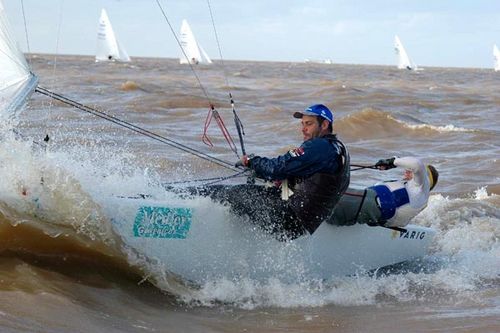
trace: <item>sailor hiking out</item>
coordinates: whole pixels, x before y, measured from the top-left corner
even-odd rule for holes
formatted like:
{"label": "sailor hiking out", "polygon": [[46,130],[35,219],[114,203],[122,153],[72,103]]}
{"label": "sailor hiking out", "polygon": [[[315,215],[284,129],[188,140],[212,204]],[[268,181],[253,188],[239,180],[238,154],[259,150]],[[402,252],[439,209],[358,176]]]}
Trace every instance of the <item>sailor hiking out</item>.
{"label": "sailor hiking out", "polygon": [[362,223],[392,227],[404,227],[427,206],[430,193],[437,183],[439,175],[436,169],[431,165],[424,165],[422,161],[414,157],[405,157],[399,158],[380,159],[374,166],[381,170],[386,170],[398,167],[405,168],[403,179],[380,183],[362,190],[349,188],[339,202],[329,223],[337,225],[351,225],[357,223]]}
{"label": "sailor hiking out", "polygon": [[301,119],[302,131],[304,141],[301,146],[293,149],[284,154],[274,158],[244,155],[238,164],[250,168],[257,177],[274,182],[276,186],[270,187],[248,184],[232,186],[212,186],[196,190],[198,194],[207,195],[216,200],[229,203],[234,212],[241,215],[246,214],[253,221],[263,228],[283,240],[295,238],[308,233],[312,235],[322,222],[330,218],[337,203],[348,187],[350,178],[350,167],[349,154],[346,147],[332,132],[333,114],[325,105],[316,104],[301,112],[295,112],[293,117]]}

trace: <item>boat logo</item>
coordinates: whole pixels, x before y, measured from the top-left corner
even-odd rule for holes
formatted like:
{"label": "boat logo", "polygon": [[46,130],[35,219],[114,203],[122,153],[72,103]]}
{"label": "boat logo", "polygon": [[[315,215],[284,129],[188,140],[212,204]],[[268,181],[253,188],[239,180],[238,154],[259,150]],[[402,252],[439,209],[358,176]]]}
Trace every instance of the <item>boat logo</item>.
{"label": "boat logo", "polygon": [[411,231],[405,230],[401,231],[397,230],[393,230],[391,234],[391,238],[393,239],[400,238],[412,239],[419,240],[423,240],[426,236],[426,232],[424,231],[417,231],[413,230]]}
{"label": "boat logo", "polygon": [[138,209],[133,226],[133,232],[135,237],[160,238],[172,238],[185,239],[190,229],[192,214],[192,210],[187,208],[150,207],[146,206],[143,206]]}

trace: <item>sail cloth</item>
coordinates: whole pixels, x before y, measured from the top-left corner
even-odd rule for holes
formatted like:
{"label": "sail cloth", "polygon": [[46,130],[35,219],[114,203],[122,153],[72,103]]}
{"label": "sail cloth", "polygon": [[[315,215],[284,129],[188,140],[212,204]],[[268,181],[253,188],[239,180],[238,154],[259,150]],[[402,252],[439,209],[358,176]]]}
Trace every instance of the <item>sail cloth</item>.
{"label": "sail cloth", "polygon": [[407,69],[409,70],[416,69],[416,67],[412,61],[410,59],[407,52],[406,51],[398,36],[396,34],[395,38],[394,45],[396,53],[398,56],[398,63],[397,68],[400,69]]}
{"label": "sail cloth", "polygon": [[22,108],[38,84],[38,78],[31,72],[24,55],[19,48],[13,36],[5,11],[2,1],[0,0],[0,122],[4,123],[10,121],[16,120],[18,111]]}
{"label": "sail cloth", "polygon": [[496,71],[500,71],[500,52],[496,44],[495,44],[493,48],[494,62],[494,70]]}
{"label": "sail cloth", "polygon": [[198,42],[197,42],[187,20],[183,19],[180,32],[180,43],[183,50],[183,54],[181,54],[180,60],[180,64],[211,64],[212,62],[208,55]]}
{"label": "sail cloth", "polygon": [[119,42],[115,34],[105,9],[102,9],[99,24],[97,37],[97,41],[96,62],[101,61],[110,61],[129,62],[130,58],[127,53],[123,47]]}

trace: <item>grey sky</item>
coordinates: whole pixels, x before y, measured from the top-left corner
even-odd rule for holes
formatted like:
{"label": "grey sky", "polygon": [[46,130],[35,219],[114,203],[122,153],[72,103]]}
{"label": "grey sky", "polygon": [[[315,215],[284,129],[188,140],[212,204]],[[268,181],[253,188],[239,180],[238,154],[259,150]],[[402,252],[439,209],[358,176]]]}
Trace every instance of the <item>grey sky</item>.
{"label": "grey sky", "polygon": [[[399,35],[410,56],[419,66],[474,67],[492,68],[493,63],[492,48],[495,43],[500,45],[500,0],[431,0],[411,1],[389,0],[370,1],[350,0],[289,0],[285,1],[261,0],[244,1],[232,0],[210,0],[224,59],[287,61],[303,61],[307,59],[331,59],[337,63],[393,65],[396,61],[393,46],[394,34]],[[24,0],[30,48],[32,52],[93,55],[95,51],[98,20],[101,8],[106,8],[116,34],[130,56],[179,57],[179,48],[155,0]],[[186,18],[199,42],[213,59],[218,59],[219,55],[206,0],[159,0],[177,34],[182,20]],[[8,15],[15,34],[23,50],[27,50],[21,6],[21,0],[3,0]]]}

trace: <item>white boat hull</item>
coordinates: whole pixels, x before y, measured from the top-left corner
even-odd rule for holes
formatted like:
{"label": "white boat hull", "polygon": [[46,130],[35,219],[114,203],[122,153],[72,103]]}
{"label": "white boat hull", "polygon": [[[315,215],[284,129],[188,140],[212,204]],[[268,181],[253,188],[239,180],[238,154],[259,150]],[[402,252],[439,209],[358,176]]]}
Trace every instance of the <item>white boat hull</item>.
{"label": "white boat hull", "polygon": [[191,200],[185,200],[185,204],[177,202],[175,208],[160,201],[137,199],[117,198],[113,205],[108,207],[108,212],[112,217],[113,227],[127,245],[151,260],[157,260],[163,264],[168,271],[194,283],[201,284],[218,279],[227,279],[232,280],[245,278],[261,281],[274,278],[289,282],[304,281],[315,279],[330,279],[335,276],[351,275],[361,271],[374,269],[424,256],[435,232],[428,228],[408,224],[406,233],[381,227],[372,227],[365,225],[343,226],[335,226],[323,223],[313,235],[303,236],[288,242],[277,241],[272,235],[264,233],[261,228],[242,218],[232,215],[227,207],[211,202],[206,198]]}

